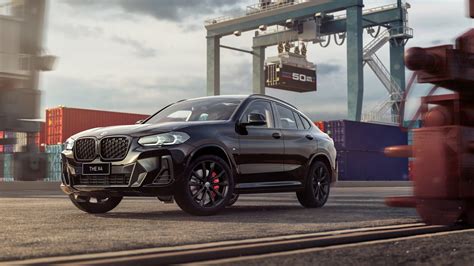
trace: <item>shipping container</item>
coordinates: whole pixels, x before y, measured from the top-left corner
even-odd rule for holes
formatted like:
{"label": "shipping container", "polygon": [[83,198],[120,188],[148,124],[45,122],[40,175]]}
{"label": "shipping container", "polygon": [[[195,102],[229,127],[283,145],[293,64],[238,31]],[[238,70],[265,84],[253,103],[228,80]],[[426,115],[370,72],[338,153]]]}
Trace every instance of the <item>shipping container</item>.
{"label": "shipping container", "polygon": [[0,154],[0,181],[3,181],[5,173],[4,175],[4,163],[5,165],[4,160],[5,162],[4,154]]}
{"label": "shipping container", "polygon": [[[3,145],[0,144],[0,153],[3,153],[4,152],[4,148]],[[4,131],[0,131],[0,139],[3,139],[4,137]],[[4,174],[3,173],[3,163],[2,166],[2,171],[0,171],[0,175]]]}
{"label": "shipping container", "polygon": [[2,155],[3,159],[3,163],[4,167],[3,172],[3,180],[1,181],[12,181],[14,180],[13,175],[13,155],[11,154],[4,154]]}
{"label": "shipping container", "polygon": [[60,182],[61,180],[62,170],[61,153],[63,149],[63,145],[48,145],[45,147],[45,151],[47,155],[48,165],[47,172],[47,176],[45,180],[45,181],[50,182]]}
{"label": "shipping container", "polygon": [[325,132],[333,139],[337,150],[346,151],[369,151],[382,152],[386,147],[396,145],[407,145],[407,132],[405,132],[397,126],[371,123],[359,122],[344,120],[338,120],[334,121],[329,121],[325,122]]}
{"label": "shipping container", "polygon": [[318,127],[321,131],[325,132],[325,122],[323,121],[315,121],[314,123],[316,127]]}
{"label": "shipping container", "polygon": [[13,154],[13,176],[15,181],[43,181],[46,179],[48,162],[47,159],[47,155],[43,153],[17,152]]}
{"label": "shipping container", "polygon": [[408,158],[394,158],[386,157],[383,152],[369,151],[338,151],[337,155],[338,169],[338,181],[409,181],[408,170]]}
{"label": "shipping container", "polygon": [[113,112],[62,107],[50,109],[46,109],[46,128],[45,133],[46,135],[45,144],[50,145],[62,144],[71,136],[77,133],[91,128],[121,125],[126,125],[135,124],[138,120],[142,120],[148,117],[148,115]]}

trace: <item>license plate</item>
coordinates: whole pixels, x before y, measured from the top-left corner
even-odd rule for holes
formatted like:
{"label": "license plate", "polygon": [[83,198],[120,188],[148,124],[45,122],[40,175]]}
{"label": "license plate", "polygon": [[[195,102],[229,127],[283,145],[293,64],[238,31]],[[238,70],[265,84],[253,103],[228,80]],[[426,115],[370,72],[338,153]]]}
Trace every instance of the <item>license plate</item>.
{"label": "license plate", "polygon": [[110,168],[111,168],[110,164],[106,163],[97,163],[93,164],[83,164],[82,167],[82,174],[85,175],[110,175]]}

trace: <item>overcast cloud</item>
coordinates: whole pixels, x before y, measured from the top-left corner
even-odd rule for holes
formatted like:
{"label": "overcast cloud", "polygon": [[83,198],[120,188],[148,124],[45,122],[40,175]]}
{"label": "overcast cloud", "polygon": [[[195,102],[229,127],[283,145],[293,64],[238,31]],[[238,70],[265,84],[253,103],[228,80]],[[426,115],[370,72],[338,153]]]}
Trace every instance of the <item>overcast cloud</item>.
{"label": "overcast cloud", "polygon": [[[172,101],[206,95],[206,32],[202,21],[206,19],[223,15],[241,13],[245,6],[254,1],[214,0],[76,0],[58,1],[52,0],[50,5],[46,49],[59,57],[57,70],[43,74],[41,87],[44,92],[43,107],[52,107],[60,105],[118,111],[150,114]],[[332,45],[326,49],[316,45],[308,45],[308,59],[318,64],[318,91],[302,94],[272,89],[267,89],[267,93],[293,103],[315,120],[346,118],[347,109],[346,46]],[[412,7],[409,11],[410,25],[415,31],[415,37],[407,46],[428,46],[452,42],[454,37],[473,25],[472,20],[465,19],[464,0],[428,1],[416,0],[411,2]],[[222,94],[250,94],[252,83],[251,55],[222,49],[221,70]],[[371,71],[365,68],[365,111],[386,97],[386,91]],[[239,37],[229,36],[222,39],[223,44],[250,50],[253,31]],[[388,48],[384,47],[378,54],[388,67]],[[394,2],[365,0],[367,6],[376,6]],[[427,88],[420,86],[415,91],[414,96],[422,94]],[[276,48],[272,47],[266,50],[269,56],[276,55]],[[412,98],[409,106],[416,106],[416,98]],[[370,41],[370,37],[365,36],[365,42]]]}

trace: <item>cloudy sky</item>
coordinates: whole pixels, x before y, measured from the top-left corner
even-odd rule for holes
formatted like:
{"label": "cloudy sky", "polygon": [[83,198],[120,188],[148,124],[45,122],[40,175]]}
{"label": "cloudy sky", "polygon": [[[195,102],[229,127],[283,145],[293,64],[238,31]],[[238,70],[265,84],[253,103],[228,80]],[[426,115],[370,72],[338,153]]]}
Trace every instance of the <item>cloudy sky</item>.
{"label": "cloudy sky", "polygon": [[[43,107],[65,106],[150,114],[173,101],[206,95],[206,46],[204,20],[223,15],[233,15],[242,13],[246,5],[253,4],[251,0],[54,0],[50,1],[46,47],[49,53],[60,56],[56,70],[42,74],[41,87],[44,93]],[[293,103],[315,120],[344,118],[347,112],[346,103],[346,45],[323,48],[318,45],[310,45],[307,59],[318,64],[318,91],[303,94],[267,89],[267,94],[278,97]],[[465,15],[464,0],[413,0],[409,11],[410,25],[415,31],[415,37],[407,46],[429,46],[452,42],[454,37],[474,25]],[[222,49],[221,68],[222,94],[251,94],[251,55]],[[385,89],[370,71],[366,69],[365,82],[365,109],[369,108],[385,97]],[[230,36],[222,39],[221,44],[250,49],[252,33],[247,33],[239,37]],[[371,7],[392,3],[396,0],[381,1],[366,0],[364,5]],[[388,50],[386,46],[377,54],[388,63]],[[267,50],[268,55],[274,55],[277,49],[272,47]],[[421,94],[426,90],[420,86],[417,91]],[[365,36],[365,41],[370,41],[370,37]]]}

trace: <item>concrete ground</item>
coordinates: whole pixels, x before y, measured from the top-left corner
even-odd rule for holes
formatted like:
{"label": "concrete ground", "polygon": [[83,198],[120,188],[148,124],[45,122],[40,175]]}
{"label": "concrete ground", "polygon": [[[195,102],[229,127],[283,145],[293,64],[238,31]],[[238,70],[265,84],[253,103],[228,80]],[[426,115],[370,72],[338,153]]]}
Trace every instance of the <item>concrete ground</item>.
{"label": "concrete ground", "polygon": [[56,191],[52,193],[27,191],[23,192],[0,192],[0,261],[50,256],[89,253],[210,242],[223,240],[242,239],[300,233],[417,222],[419,220],[414,210],[389,208],[384,205],[383,198],[389,195],[410,195],[410,188],[342,188],[333,188],[329,203],[323,209],[306,209],[300,206],[294,193],[248,195],[242,196],[235,206],[227,209],[218,215],[209,217],[194,217],[183,212],[174,204],[166,205],[153,198],[127,198],[114,210],[107,214],[99,215],[86,214],[75,208],[66,197]]}
{"label": "concrete ground", "polygon": [[244,266],[283,265],[365,265],[369,266],[378,265],[384,266],[395,265],[455,265],[470,266],[474,265],[474,234],[472,231],[468,233],[450,233],[445,235],[425,237],[427,236],[409,238],[405,240],[389,241],[385,243],[376,243],[352,245],[338,248],[314,249],[304,251],[279,253],[268,255],[211,262],[220,265]]}

